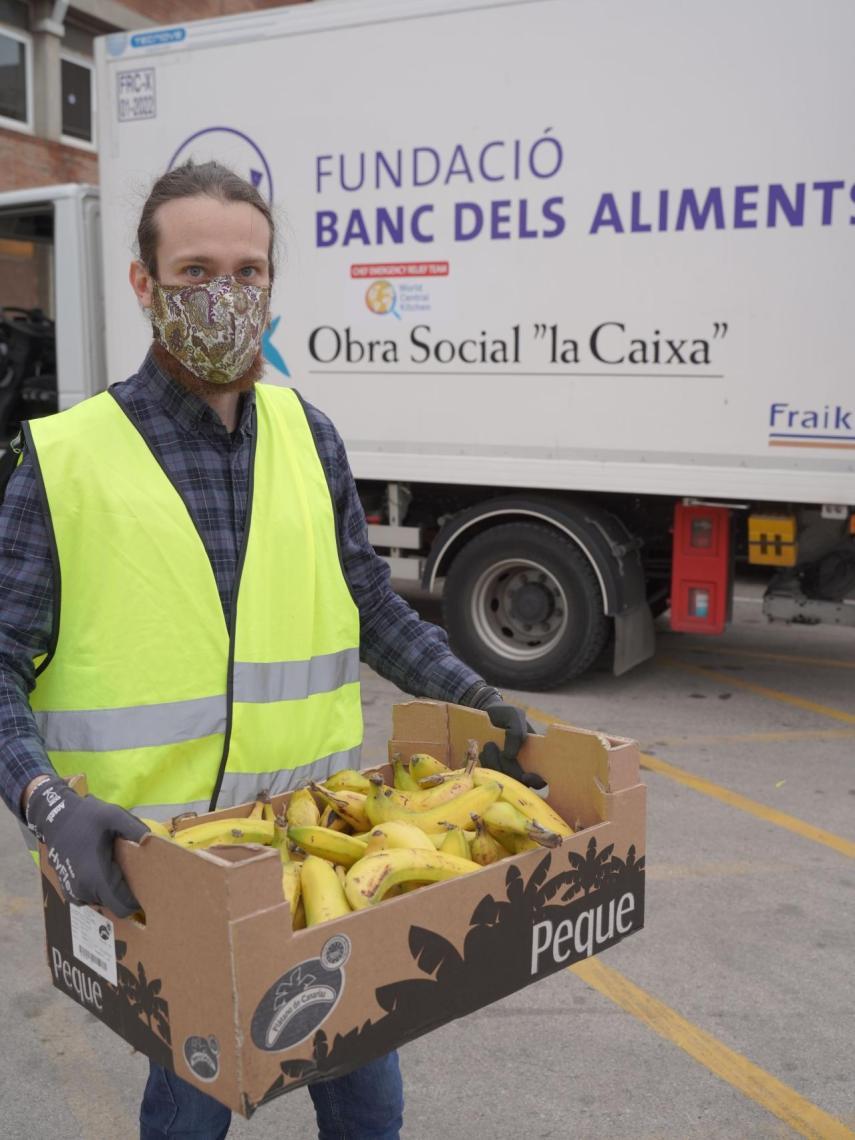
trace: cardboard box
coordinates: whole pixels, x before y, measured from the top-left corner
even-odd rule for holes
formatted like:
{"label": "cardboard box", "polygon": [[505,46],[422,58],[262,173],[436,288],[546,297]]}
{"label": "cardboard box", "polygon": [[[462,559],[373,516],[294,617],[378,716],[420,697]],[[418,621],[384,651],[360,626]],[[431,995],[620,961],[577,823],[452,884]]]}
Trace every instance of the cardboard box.
{"label": "cardboard box", "polygon": [[[48,963],[56,985],[142,1052],[246,1117],[269,1100],[313,1080],[340,1075],[409,1040],[505,996],[584,957],[598,953],[643,927],[644,905],[645,787],[639,783],[638,750],[634,742],[555,725],[545,735],[530,737],[520,758],[524,767],[548,779],[551,804],[579,831],[555,849],[527,852],[458,879],[430,885],[328,924],[292,933],[288,906],[282,898],[280,860],[275,849],[223,848],[194,852],[152,835],[137,845],[121,842],[119,856],[131,888],[145,909],[145,923],[65,904],[42,849]],[[503,741],[484,713],[440,703],[418,701],[395,706],[389,755],[427,751],[455,767],[461,765],[469,739]],[[214,813],[225,818],[247,815],[251,805]]]}

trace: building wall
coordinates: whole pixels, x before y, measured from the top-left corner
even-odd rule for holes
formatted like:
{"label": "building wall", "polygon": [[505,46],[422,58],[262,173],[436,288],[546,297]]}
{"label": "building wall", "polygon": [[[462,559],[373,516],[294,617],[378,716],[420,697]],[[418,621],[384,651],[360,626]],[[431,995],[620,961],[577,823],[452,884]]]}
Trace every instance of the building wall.
{"label": "building wall", "polygon": [[[50,126],[50,107],[46,112],[42,105],[55,99],[58,79],[49,68],[59,69],[55,56],[63,42],[71,42],[68,34],[62,39],[48,36],[47,62],[44,53],[33,52],[33,102],[41,106],[33,133],[0,127],[0,191],[71,182],[98,183],[97,157],[93,149],[62,143],[55,125]],[[306,0],[125,0],[120,4],[79,0],[80,7],[76,10],[73,0],[66,19],[71,23],[75,22],[91,35],[143,26],[222,16],[310,1]],[[31,0],[28,4],[19,6],[22,12],[28,9],[31,29],[35,28],[38,19],[48,12],[51,5],[44,0]],[[3,31],[2,5],[0,5],[0,31]],[[112,22],[105,22],[104,15],[112,17]]]}

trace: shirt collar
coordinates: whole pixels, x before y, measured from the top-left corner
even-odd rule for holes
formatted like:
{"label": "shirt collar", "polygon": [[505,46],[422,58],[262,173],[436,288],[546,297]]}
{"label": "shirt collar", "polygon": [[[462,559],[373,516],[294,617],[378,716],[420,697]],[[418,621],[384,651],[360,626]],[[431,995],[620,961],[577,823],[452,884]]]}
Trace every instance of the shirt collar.
{"label": "shirt collar", "polygon": [[[159,366],[149,350],[138,373],[139,379],[145,388],[180,426],[192,432],[202,431],[218,436],[229,434],[219,417],[205,400],[191,392],[169,376]],[[251,436],[254,430],[255,391],[251,389],[243,394],[238,425],[235,434],[240,437]]]}

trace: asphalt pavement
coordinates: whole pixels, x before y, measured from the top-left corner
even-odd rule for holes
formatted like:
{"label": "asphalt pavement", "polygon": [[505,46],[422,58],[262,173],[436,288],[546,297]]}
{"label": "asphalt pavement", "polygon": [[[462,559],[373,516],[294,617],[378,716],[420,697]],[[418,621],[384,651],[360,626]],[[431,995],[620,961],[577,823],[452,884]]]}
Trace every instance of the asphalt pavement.
{"label": "asphalt pavement", "polygon": [[[598,671],[552,694],[506,693],[528,709],[537,728],[554,719],[640,740],[649,796],[645,930],[594,959],[545,980],[405,1046],[401,1052],[407,1099],[404,1136],[413,1140],[470,1140],[476,1136],[603,1140],[691,1140],[705,1138],[855,1137],[855,987],[852,970],[855,912],[855,635],[852,630],[767,625],[760,614],[758,585],[740,585],[732,628],[719,639],[671,634],[662,618],[656,658],[621,678]],[[5,982],[0,997],[3,1034],[0,1046],[0,1135],[9,1140],[129,1140],[138,1134],[136,1118],[148,1062],[51,985],[43,950],[40,888],[12,816],[0,815],[0,934]],[[235,1118],[229,1137],[265,1140],[316,1136],[309,1096],[301,1089],[262,1108],[250,1122]],[[384,759],[391,707],[403,694],[365,668],[366,764]],[[433,603],[415,598],[429,619],[437,613]]]}

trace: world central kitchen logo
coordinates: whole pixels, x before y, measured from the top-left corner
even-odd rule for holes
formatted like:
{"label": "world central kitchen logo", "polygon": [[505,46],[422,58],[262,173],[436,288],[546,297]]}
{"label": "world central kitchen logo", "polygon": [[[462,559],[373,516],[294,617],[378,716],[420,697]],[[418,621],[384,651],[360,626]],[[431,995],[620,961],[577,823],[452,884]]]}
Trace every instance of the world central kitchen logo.
{"label": "world central kitchen logo", "polygon": [[775,402],[770,405],[768,443],[770,447],[801,447],[843,449],[855,449],[855,408],[836,403],[825,404],[817,408],[806,408],[786,402]]}

